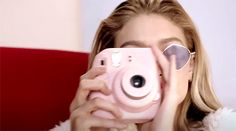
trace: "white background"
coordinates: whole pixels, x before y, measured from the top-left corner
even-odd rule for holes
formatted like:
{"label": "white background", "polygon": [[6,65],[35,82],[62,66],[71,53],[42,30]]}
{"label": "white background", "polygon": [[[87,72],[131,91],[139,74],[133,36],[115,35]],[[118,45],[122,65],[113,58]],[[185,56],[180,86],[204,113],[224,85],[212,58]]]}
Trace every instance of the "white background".
{"label": "white background", "polygon": [[[122,0],[81,0],[81,5],[79,4],[79,0],[0,0],[0,45],[3,46],[19,47],[38,48],[55,49],[77,51],[83,51],[90,52],[91,43],[97,28],[101,20],[107,17],[111,12]],[[179,0],[182,5],[193,19],[199,30],[202,40],[207,51],[211,62],[214,84],[216,92],[220,99],[224,104],[224,105],[236,108],[236,95],[235,97],[236,89],[236,52],[235,54],[236,46],[235,42],[236,34],[236,0],[194,0],[196,1],[188,0]],[[82,35],[82,42],[79,40],[80,32]],[[80,23],[82,26],[82,31],[79,30]],[[80,10],[81,12],[81,22],[80,19]]]}

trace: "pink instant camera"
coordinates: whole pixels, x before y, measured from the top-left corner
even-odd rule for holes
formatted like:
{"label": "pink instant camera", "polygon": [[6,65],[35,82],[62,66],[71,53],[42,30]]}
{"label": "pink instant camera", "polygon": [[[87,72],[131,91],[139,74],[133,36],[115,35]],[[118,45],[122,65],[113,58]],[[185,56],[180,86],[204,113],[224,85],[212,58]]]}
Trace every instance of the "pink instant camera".
{"label": "pink instant camera", "polygon": [[[90,95],[90,99],[98,97],[112,102],[113,103],[117,104],[123,114],[122,119],[127,122],[137,123],[141,123],[146,122],[154,118],[160,104],[161,93],[160,86],[158,79],[159,77],[156,62],[154,57],[150,48],[108,48],[97,54],[94,60],[93,67],[106,66],[106,73],[96,78],[105,81],[108,87],[112,92],[111,94],[107,96],[101,93],[97,92],[92,92]],[[93,113],[96,117],[97,116],[110,119],[114,119],[114,116],[109,112],[101,110],[98,110]]]}

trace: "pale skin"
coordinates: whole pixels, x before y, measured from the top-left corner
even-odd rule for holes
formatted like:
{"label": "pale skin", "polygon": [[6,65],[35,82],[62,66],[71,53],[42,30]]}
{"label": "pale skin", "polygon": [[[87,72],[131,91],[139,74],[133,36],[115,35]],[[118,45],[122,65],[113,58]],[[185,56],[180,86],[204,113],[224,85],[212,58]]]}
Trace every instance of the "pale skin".
{"label": "pale skin", "polygon": [[[173,131],[174,119],[178,105],[183,101],[187,93],[188,89],[188,81],[191,80],[194,66],[194,61],[192,58],[181,70],[176,70],[175,59],[173,55],[169,61],[161,52],[172,42],[185,46],[187,45],[185,37],[181,29],[177,26],[165,18],[161,16],[153,14],[148,14],[150,15],[143,14],[130,19],[118,33],[116,37],[115,43],[115,47],[120,47],[124,48],[133,47],[150,47],[152,50],[157,62],[159,72],[162,74],[159,79],[161,80],[161,86],[163,93],[162,102],[158,111],[157,112],[158,115],[151,121],[147,123],[141,125],[139,130],[162,131]],[[122,114],[118,109],[116,105],[108,101],[97,98],[92,100],[88,100],[88,96],[91,91],[99,91],[104,94],[110,94],[110,92],[103,81],[95,79],[94,78],[104,73],[105,73],[105,69],[101,67],[97,68],[93,68],[91,69],[81,77],[81,79],[79,87],[75,97],[71,104],[70,110],[71,114],[70,118],[73,131],[90,131],[98,129],[105,130],[111,128],[124,129],[127,125],[120,119]],[[91,116],[91,112],[98,109],[109,111],[115,115],[117,119],[111,120],[96,117],[92,115]]]}

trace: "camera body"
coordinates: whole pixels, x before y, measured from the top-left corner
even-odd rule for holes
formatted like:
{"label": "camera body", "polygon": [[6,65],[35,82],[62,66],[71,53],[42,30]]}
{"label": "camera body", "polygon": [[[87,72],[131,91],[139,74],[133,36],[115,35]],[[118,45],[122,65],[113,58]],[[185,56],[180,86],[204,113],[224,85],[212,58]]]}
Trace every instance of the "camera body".
{"label": "camera body", "polygon": [[[98,92],[91,92],[89,99],[92,99],[98,97],[110,101],[118,106],[123,115],[121,119],[127,122],[137,123],[141,123],[146,122],[154,118],[160,104],[161,93],[158,74],[156,61],[154,57],[150,48],[110,48],[102,51],[96,55],[94,60],[93,67],[98,67],[102,66],[106,67],[106,72],[102,75],[97,77],[96,79],[103,80],[111,91],[111,94],[108,96]],[[110,119],[114,119],[114,116],[109,112],[101,110],[98,110],[92,113],[97,116]]]}

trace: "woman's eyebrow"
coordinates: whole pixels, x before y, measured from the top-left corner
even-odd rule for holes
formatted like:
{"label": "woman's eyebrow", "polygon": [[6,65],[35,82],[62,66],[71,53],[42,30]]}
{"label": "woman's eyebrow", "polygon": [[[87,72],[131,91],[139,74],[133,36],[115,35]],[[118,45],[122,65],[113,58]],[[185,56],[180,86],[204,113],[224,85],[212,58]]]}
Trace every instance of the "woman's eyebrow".
{"label": "woman's eyebrow", "polygon": [[165,38],[160,40],[158,43],[160,49],[163,50],[165,49],[163,48],[166,48],[171,42],[175,42],[182,43],[183,45],[183,41],[180,39],[176,37],[168,37],[170,38]]}
{"label": "woman's eyebrow", "polygon": [[[131,45],[138,47],[144,48],[148,46],[143,42],[134,40],[130,40],[132,41],[123,42],[125,43],[121,44],[120,48],[122,48],[126,46],[131,46],[129,45],[133,46]],[[161,46],[162,47],[163,47],[171,42],[175,41],[181,43],[183,43],[182,40],[176,37],[171,37],[162,39],[160,41],[159,40],[157,44]]]}
{"label": "woman's eyebrow", "polygon": [[123,43],[120,47],[121,48],[129,45],[133,45],[139,47],[148,47],[145,45],[146,44],[140,41],[131,40],[133,41],[128,41]]}
{"label": "woman's eyebrow", "polygon": [[168,37],[170,38],[165,38],[160,40],[158,43],[162,45],[175,41],[181,43],[182,43],[184,42],[180,39],[176,37]]}

